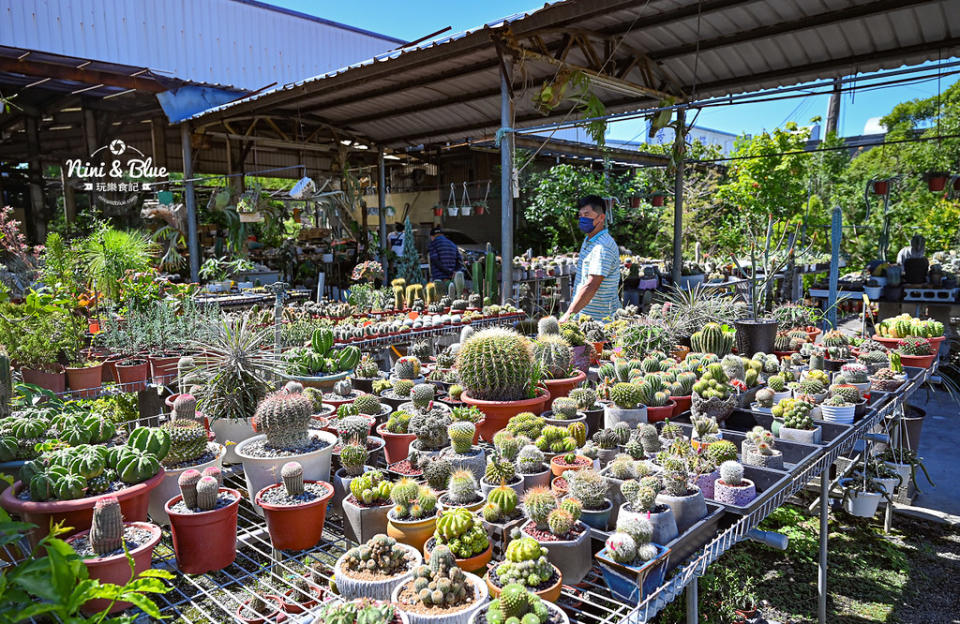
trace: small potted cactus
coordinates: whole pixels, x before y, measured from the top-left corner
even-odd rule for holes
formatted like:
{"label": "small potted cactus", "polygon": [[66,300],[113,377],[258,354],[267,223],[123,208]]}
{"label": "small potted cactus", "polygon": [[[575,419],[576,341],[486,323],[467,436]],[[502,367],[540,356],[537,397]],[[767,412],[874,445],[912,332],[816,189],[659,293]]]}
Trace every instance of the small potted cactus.
{"label": "small potted cactus", "polygon": [[[401,405],[410,401],[412,389],[415,384],[413,380],[401,379],[394,379],[396,380],[374,382],[373,387],[374,392],[378,392],[378,395],[381,401],[396,409]],[[383,388],[378,391],[382,386]]]}
{"label": "small potted cactus", "polygon": [[173,545],[178,567],[185,574],[200,574],[225,568],[233,562],[236,554],[237,522],[240,494],[237,490],[222,487],[222,472],[215,467],[207,467],[202,474],[195,470],[188,470],[179,477],[180,495],[171,498],[165,505],[165,510],[170,519]]}
{"label": "small potted cactus", "polygon": [[741,445],[742,464],[780,470],[784,470],[783,453],[775,448],[775,438],[773,434],[761,426],[756,426],[745,434],[745,438]]}
{"label": "small potted cactus", "polygon": [[[123,586],[146,570],[150,569],[153,551],[161,536],[161,529],[152,523],[144,522],[124,522],[119,502],[115,496],[103,496],[94,504],[91,528],[71,537],[67,541],[79,555],[87,569],[89,578],[97,581]],[[114,602],[104,599],[90,600],[82,606],[83,612],[89,614],[97,613],[109,608],[109,613],[115,613],[132,606],[129,602]],[[132,568],[127,556],[127,551],[134,562]]]}
{"label": "small potted cactus", "polygon": [[547,546],[547,558],[560,572],[565,582],[572,585],[578,583],[588,574],[592,564],[589,529],[581,522],[582,506],[577,499],[567,498],[558,502],[552,492],[545,488],[535,488],[527,493],[524,499],[524,507],[530,520],[522,525],[521,535],[535,539],[542,546]]}
{"label": "small potted cactus", "polygon": [[713,498],[715,481],[720,478],[719,467],[724,461],[737,460],[738,454],[736,445],[727,440],[719,440],[710,444],[703,452],[691,457],[688,461],[688,465],[692,473],[691,482],[700,488],[705,498]]}
{"label": "small potted cactus", "polygon": [[481,491],[485,496],[494,489],[502,485],[510,487],[516,491],[519,496],[524,490],[522,477],[516,473],[516,462],[523,441],[505,429],[494,436],[494,449],[487,462],[483,476],[480,480]]}
{"label": "small potted cactus", "polygon": [[779,419],[782,423],[775,434],[780,438],[808,444],[819,444],[821,440],[821,434],[822,430],[820,426],[815,425],[811,415],[814,405],[806,401],[798,399],[785,399],[774,407],[772,413],[775,419]]}
{"label": "small potted cactus", "polygon": [[730,383],[730,379],[719,362],[707,364],[707,370],[694,385],[691,404],[691,411],[693,416],[711,416],[719,423],[724,422],[737,405],[738,401],[734,386]]}
{"label": "small potted cactus", "polygon": [[[591,437],[591,439],[597,449],[599,462],[602,466],[606,466],[615,458],[618,453],[618,446],[626,442],[626,439],[621,441],[621,437],[617,430],[613,428],[606,428],[596,431]],[[624,428],[629,436],[630,429]],[[656,434],[655,428],[653,433]]]}
{"label": "small potted cactus", "polygon": [[776,393],[768,387],[759,389],[755,396],[755,401],[750,404],[751,413],[763,415],[771,415],[773,406],[775,405],[775,397]]}
{"label": "small potted cactus", "polygon": [[[831,396],[819,405],[823,421],[845,424],[853,424],[855,412],[858,404],[864,403],[864,399],[861,398],[858,390],[852,386],[843,387],[831,386]],[[850,400],[855,396],[857,399],[855,402]]]}
{"label": "small potted cactus", "polygon": [[781,373],[770,375],[767,379],[767,388],[773,391],[773,403],[774,405],[784,398],[789,398],[791,395],[791,391],[787,386],[787,382],[786,377]]}
{"label": "small potted cactus", "polygon": [[473,444],[476,428],[472,422],[466,421],[456,421],[447,426],[447,435],[450,441],[450,446],[441,453],[450,463],[454,470],[470,470],[478,481],[485,475],[486,458],[484,450],[480,447]]}
{"label": "small potted cactus", "polygon": [[432,551],[439,547],[448,547],[456,559],[457,565],[466,572],[476,572],[484,570],[492,557],[492,550],[489,538],[478,516],[463,508],[442,510],[438,517],[434,534],[424,545],[424,551],[427,562],[432,558]]}
{"label": "small potted cactus", "polygon": [[352,404],[356,409],[359,414],[367,418],[376,421],[386,418],[393,410],[391,406],[381,402],[379,397],[375,394],[365,392],[360,394],[353,400]]}
{"label": "small potted cactus", "polygon": [[656,502],[657,493],[660,489],[660,480],[654,476],[647,476],[637,480],[631,479],[622,482],[620,488],[624,501],[618,513],[617,524],[622,518],[641,517],[647,519],[651,525],[652,531],[651,539],[659,543],[666,544],[678,536],[679,532],[672,508],[665,504]]}
{"label": "small potted cactus", "polygon": [[545,548],[535,539],[531,537],[517,536],[508,543],[503,560],[490,568],[485,578],[491,596],[500,596],[504,587],[517,582],[546,601],[556,602],[559,597],[563,579],[560,571],[548,558],[549,550]]}
{"label": "small potted cactus", "polygon": [[315,572],[311,571],[307,574],[296,574],[292,580],[292,587],[283,593],[283,610],[290,614],[299,614],[316,606],[323,595],[325,583],[320,579],[314,578]]}
{"label": "small potted cactus", "polygon": [[269,588],[258,585],[251,590],[249,595],[241,601],[235,612],[236,619],[245,624],[264,624],[268,622],[278,622],[283,613],[284,601],[282,597],[269,593]]}
{"label": "small potted cactus", "polygon": [[713,499],[720,503],[744,507],[756,498],[756,487],[752,481],[743,477],[744,469],[742,464],[733,460],[727,460],[720,465],[720,478],[715,482]]}
{"label": "small potted cactus", "polygon": [[923,368],[930,368],[937,356],[937,351],[929,339],[916,336],[905,336],[899,340],[895,353],[899,355],[901,364],[905,366],[911,366]]}
{"label": "small potted cactus", "polygon": [[[615,524],[622,506],[626,501],[621,489],[622,484],[629,480],[651,476],[659,472],[659,467],[648,461],[643,460],[639,461],[625,454],[620,454],[601,471],[607,483],[607,497],[613,505],[609,522]],[[659,490],[659,484],[656,489]]]}
{"label": "small potted cactus", "polygon": [[423,383],[424,377],[421,371],[422,367],[420,360],[414,356],[402,356],[395,362],[390,375],[390,381],[394,383],[399,380],[411,381],[415,384]]}
{"label": "small potted cactus", "polygon": [[349,379],[343,379],[334,383],[331,391],[322,393],[322,402],[336,407],[353,402],[360,394],[353,386]]}
{"label": "small potted cactus", "polygon": [[370,470],[353,479],[350,483],[350,494],[342,502],[344,520],[344,534],[355,542],[364,542],[379,533],[387,533],[387,515],[392,506],[391,497],[393,485],[381,470]]}
{"label": "small potted cactus", "polygon": [[504,624],[514,618],[526,624],[547,624],[551,622],[558,624],[569,624],[569,619],[564,611],[552,603],[532,593],[521,584],[512,584],[503,588],[501,595],[490,602],[487,606],[485,611],[479,610],[474,613],[470,620],[470,624]]}
{"label": "small potted cactus", "polygon": [[413,415],[405,411],[396,411],[391,413],[387,421],[379,425],[376,430],[379,436],[383,438],[385,442],[384,453],[387,464],[393,464],[408,458],[411,443],[416,439],[416,435],[409,432],[409,425]]}
{"label": "small potted cactus", "polygon": [[662,462],[663,472],[662,480],[663,488],[656,498],[656,503],[668,505],[672,509],[678,530],[681,534],[707,515],[707,509],[702,491],[697,486],[689,485],[690,477],[684,458],[671,455],[665,458]]}
{"label": "small potted cactus", "polygon": [[435,416],[439,414],[449,413],[451,410],[450,406],[435,400],[436,396],[436,388],[433,384],[427,383],[421,383],[413,386],[410,392],[410,400],[400,404],[397,408],[414,414],[421,415]]}
{"label": "small potted cactus", "polygon": [[592,469],[569,471],[563,475],[567,481],[569,495],[582,503],[582,512],[580,520],[589,526],[601,530],[606,530],[612,508],[612,502],[606,497],[607,489],[607,483],[604,477]]}
{"label": "small potted cactus", "polygon": [[537,487],[545,487],[549,486],[551,477],[551,470],[545,463],[545,454],[532,444],[527,444],[522,447],[518,453],[516,463],[517,474],[523,479],[523,487],[524,491],[528,491],[532,488]]}
{"label": "small potted cactus", "polygon": [[[408,431],[417,437],[410,445],[410,449],[426,455],[440,455],[449,444],[450,440],[447,428],[451,425],[452,421],[449,409],[446,410],[435,408],[432,399],[425,404],[409,402],[410,409],[399,408],[403,411],[409,411],[412,415],[408,427]],[[432,387],[427,384],[421,384],[430,388],[430,393],[432,397]],[[422,396],[429,394],[425,390],[421,392]]]}
{"label": "small potted cactus", "polygon": [[577,410],[587,416],[585,421],[589,431],[597,431],[603,427],[603,405],[598,402],[597,392],[593,388],[583,385],[570,391],[569,397],[577,402]]}
{"label": "small potted cactus", "polygon": [[479,510],[485,501],[474,474],[469,470],[462,469],[453,471],[450,475],[447,492],[440,496],[439,503],[441,510],[456,508],[465,508],[471,512]]}
{"label": "small potted cactus", "polygon": [[373,382],[384,378],[384,374],[379,369],[377,362],[368,354],[363,354],[355,370],[352,378],[354,387],[364,392],[372,392],[372,388]]}
{"label": "small potted cactus", "polygon": [[[310,428],[314,401],[301,393],[281,391],[269,395],[258,406],[253,421],[259,434],[243,441],[236,448],[236,454],[241,458],[247,487],[252,503],[257,492],[269,485],[274,484],[282,466],[289,461],[295,461],[302,465],[305,480],[330,482],[331,455],[337,438],[331,433]],[[254,506],[258,513],[262,513],[259,507]]]}
{"label": "small potted cactus", "polygon": [[647,421],[651,423],[663,421],[672,416],[675,410],[676,404],[671,398],[669,389],[664,382],[662,377],[656,374],[648,373],[644,378],[644,383],[649,389],[644,395],[644,402],[647,408]]}
{"label": "small potted cactus", "polygon": [[436,493],[427,486],[423,486],[408,478],[402,478],[394,484],[391,493],[391,499],[394,505],[387,515],[387,535],[420,551],[435,530],[438,511]]}
{"label": "small potted cactus", "polygon": [[593,460],[583,455],[579,455],[573,452],[569,452],[559,454],[553,457],[550,462],[551,471],[553,475],[559,477],[564,475],[564,473],[578,471],[593,467]]}
{"label": "small potted cactus", "polygon": [[576,400],[570,397],[556,397],[551,404],[551,409],[544,412],[541,416],[547,424],[559,426],[563,426],[568,425],[574,422],[586,422],[586,414],[579,411],[578,404]]}
{"label": "small potted cactus", "polygon": [[643,381],[637,383],[621,382],[614,385],[609,390],[610,402],[604,406],[604,427],[611,428],[621,422],[632,428],[639,424],[647,423],[647,410],[646,401],[650,400],[648,395],[649,389]]}
{"label": "small potted cactus", "polygon": [[505,485],[491,489],[487,494],[487,502],[481,509],[482,522],[490,540],[494,556],[498,558],[502,557],[512,529],[523,523],[525,519],[519,505],[519,495],[515,490]]}
{"label": "small potted cactus", "polygon": [[868,394],[870,389],[869,372],[867,366],[858,362],[843,365],[835,381],[847,385],[851,385],[857,388],[861,396]]}
{"label": "small potted cactus", "polygon": [[422,557],[416,548],[402,543],[386,535],[380,534],[373,537],[364,544],[351,548],[335,562],[334,575],[337,590],[340,596],[345,599],[367,598],[388,601],[396,587],[410,580],[415,569],[422,564]]}
{"label": "small potted cactus", "polygon": [[413,579],[396,586],[391,596],[391,603],[404,613],[411,624],[467,624],[474,613],[482,608],[488,599],[488,590],[482,579],[459,568],[452,552],[445,546],[439,546],[432,551],[429,563],[416,567]]}
{"label": "small potted cactus", "polygon": [[[540,332],[533,346],[534,359],[543,374],[543,382],[550,393],[549,402],[559,397],[566,397],[572,389],[586,379],[586,373],[574,366],[572,349],[566,340],[560,336],[558,330],[557,334]],[[551,319],[556,320],[552,317],[548,317],[540,321]]]}
{"label": "small potted cactus", "polygon": [[636,605],[663,583],[666,565],[668,550],[662,546],[651,542],[652,528],[649,521],[642,517],[633,516],[619,518],[616,530],[606,541],[604,548],[596,554],[605,581],[611,592],[615,597]]}
{"label": "small potted cactus", "polygon": [[320,481],[304,481],[302,466],[296,462],[288,462],[282,466],[280,475],[283,483],[270,485],[260,490],[255,497],[256,504],[264,510],[268,531],[274,548],[281,550],[301,550],[315,546],[321,540],[328,502],[334,494],[333,485]]}

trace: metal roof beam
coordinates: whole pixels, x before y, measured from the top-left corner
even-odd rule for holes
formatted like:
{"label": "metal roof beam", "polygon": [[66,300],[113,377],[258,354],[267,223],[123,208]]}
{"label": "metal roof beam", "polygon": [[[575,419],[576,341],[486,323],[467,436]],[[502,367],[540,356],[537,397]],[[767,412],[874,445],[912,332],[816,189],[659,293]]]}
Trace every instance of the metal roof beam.
{"label": "metal roof beam", "polygon": [[9,57],[0,57],[0,70],[18,74],[73,81],[88,84],[96,84],[131,89],[153,93],[158,93],[169,89],[155,79],[148,79],[99,70],[83,69],[42,61],[20,60]]}
{"label": "metal roof beam", "polygon": [[880,0],[871,3],[849,7],[839,10],[831,11],[789,22],[768,25],[745,32],[726,35],[703,41],[698,44],[694,42],[648,53],[649,57],[655,61],[678,57],[700,52],[772,37],[797,31],[837,24],[843,22],[897,9],[905,9],[913,5],[926,4],[930,0]]}

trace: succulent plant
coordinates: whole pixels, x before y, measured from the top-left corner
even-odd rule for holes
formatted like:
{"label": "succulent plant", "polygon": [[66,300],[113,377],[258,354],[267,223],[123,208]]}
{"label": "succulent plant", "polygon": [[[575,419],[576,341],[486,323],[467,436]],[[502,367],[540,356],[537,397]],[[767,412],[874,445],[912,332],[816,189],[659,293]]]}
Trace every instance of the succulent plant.
{"label": "succulent plant", "polygon": [[568,378],[571,367],[572,354],[570,347],[564,339],[557,335],[543,335],[534,344],[534,358],[545,376],[553,379]]}
{"label": "succulent plant", "polygon": [[527,515],[535,524],[538,529],[543,530],[548,530],[548,516],[553,510],[557,508],[557,501],[555,496],[548,488],[542,487],[535,487],[526,491],[523,501],[525,510]]}
{"label": "succulent plant", "polygon": [[399,380],[414,380],[420,376],[421,365],[418,358],[411,356],[406,356],[398,359],[395,363],[393,369],[393,375]]}
{"label": "succulent plant", "polygon": [[281,477],[287,493],[290,497],[296,497],[304,494],[304,488],[303,469],[301,464],[297,462],[287,462],[281,468]]}
{"label": "succulent plant", "polygon": [[584,508],[591,510],[602,510],[607,504],[606,494],[607,490],[606,480],[598,473],[591,469],[584,469],[565,473],[570,495],[582,502]]}
{"label": "succulent plant", "polygon": [[208,440],[206,428],[194,419],[178,418],[167,422],[160,427],[169,434],[170,442],[170,449],[162,460],[164,464],[170,466],[188,462],[195,462],[207,452]]}
{"label": "succulent plant", "polygon": [[435,397],[435,388],[433,384],[427,383],[414,385],[410,394],[413,406],[418,412],[423,412],[430,409]]}
{"label": "succulent plant", "polygon": [[396,518],[400,520],[410,519],[418,520],[432,516],[437,508],[437,497],[435,492],[427,486],[421,486],[411,479],[402,477],[393,487],[391,493],[391,499],[394,504],[393,512]]}
{"label": "succulent plant", "polygon": [[423,476],[427,481],[428,485],[435,490],[446,490],[452,473],[452,466],[449,460],[443,457],[434,457],[422,456],[424,457],[415,464],[423,471]]}
{"label": "succulent plant", "polygon": [[[445,509],[438,517],[434,534],[434,539],[438,545],[449,547],[453,554],[462,559],[468,558],[481,553],[489,548],[489,541],[486,532],[478,518],[471,512],[464,508]],[[431,563],[433,557],[431,553]]]}
{"label": "succulent plant", "polygon": [[535,415],[531,412],[522,412],[508,419],[507,430],[516,436],[523,436],[530,440],[535,440],[539,435],[545,424],[543,418]]}
{"label": "succulent plant", "polygon": [[379,399],[376,395],[368,393],[363,393],[354,400],[354,405],[360,414],[374,416],[379,416],[381,412],[381,404]]}
{"label": "succulent plant", "polygon": [[516,469],[513,463],[499,455],[496,451],[488,460],[485,470],[484,477],[488,484],[508,483],[512,481],[516,473]]}
{"label": "succulent plant", "polygon": [[351,494],[357,501],[367,505],[382,505],[389,501],[392,490],[392,485],[382,472],[378,470],[370,470],[352,479],[349,486]]}
{"label": "succulent plant", "polygon": [[862,398],[859,390],[856,386],[841,384],[836,384],[829,387],[831,398],[837,396],[841,397],[846,404],[857,404],[861,402]]}
{"label": "succulent plant", "polygon": [[196,502],[197,508],[201,511],[209,511],[215,508],[217,499],[219,492],[219,484],[217,479],[212,476],[202,476],[196,485]]}
{"label": "succulent plant", "polygon": [[488,495],[489,504],[496,506],[499,514],[498,518],[509,518],[516,514],[518,503],[518,495],[512,488],[502,485],[490,491]]}
{"label": "succulent plant", "polygon": [[761,407],[770,408],[774,405],[775,393],[771,388],[762,388],[756,392],[755,398],[757,405]]}
{"label": "succulent plant", "polygon": [[355,375],[359,378],[367,379],[378,378],[380,375],[379,367],[377,363],[372,357],[367,354],[363,354],[355,370]]}
{"label": "succulent plant", "polygon": [[[345,569],[357,572],[377,573],[389,577],[395,576],[405,572],[409,569],[413,561],[412,555],[406,550],[393,538],[383,534],[378,534],[363,544],[349,549],[344,555],[341,565]],[[358,624],[364,620],[357,620]]]}
{"label": "succulent plant", "polygon": [[547,557],[548,551],[544,548],[534,539],[530,537],[522,537],[513,539],[508,543],[504,556],[505,560],[496,567],[497,576],[504,585],[516,582],[531,587],[536,587],[552,578],[554,574],[553,568]]}
{"label": "succulent plant", "polygon": [[92,522],[88,537],[91,548],[99,556],[103,556],[121,548],[123,544],[124,534],[124,527],[120,505],[118,499],[113,496],[104,496],[96,501],[93,509]]}
{"label": "succulent plant", "polygon": [[635,540],[627,533],[617,532],[610,535],[605,542],[606,551],[613,560],[619,563],[626,564],[632,563],[637,557],[637,546]]}
{"label": "succulent plant", "polygon": [[313,401],[301,394],[287,394],[281,391],[266,396],[258,406],[254,418],[258,430],[266,434],[267,444],[275,448],[299,450],[308,446],[311,441],[308,428],[313,410]]}
{"label": "succulent plant", "polygon": [[391,433],[400,434],[408,433],[409,424],[412,417],[410,413],[402,410],[398,410],[390,414],[386,424],[386,430]]}
{"label": "succulent plant", "polygon": [[187,420],[191,421],[196,420],[196,406],[197,402],[195,397],[190,394],[181,394],[174,400],[173,407],[173,420]]}
{"label": "succulent plant", "polygon": [[573,399],[576,403],[578,410],[583,411],[594,409],[597,399],[597,395],[596,391],[588,387],[579,387],[572,390],[569,395],[569,398]]}
{"label": "succulent plant", "polygon": [[737,487],[742,486],[743,480],[744,468],[740,463],[734,460],[729,460],[722,463],[719,468],[720,478],[726,486]]}
{"label": "succulent plant", "polygon": [[553,414],[553,418],[563,420],[571,420],[577,417],[577,412],[578,408],[577,403],[574,399],[567,397],[558,397],[553,400],[551,407]]}
{"label": "succulent plant", "polygon": [[722,357],[730,353],[733,346],[735,334],[735,330],[722,325],[712,322],[704,325],[702,329],[692,335],[690,339],[691,347],[694,352],[703,353],[712,353],[718,356]]}
{"label": "succulent plant", "polygon": [[529,475],[538,473],[544,471],[544,454],[534,444],[527,444],[520,449],[516,462],[517,471],[522,474]]}
{"label": "succulent plant", "polygon": [[521,447],[521,440],[507,430],[501,430],[494,435],[493,440],[494,447],[502,459],[511,462],[515,461]]}
{"label": "succulent plant", "polygon": [[476,479],[470,470],[458,470],[451,473],[448,489],[447,497],[452,505],[467,505],[477,501],[479,497],[478,490],[478,485]]}
{"label": "succulent plant", "polygon": [[366,444],[355,441],[342,447],[340,453],[340,460],[346,474],[350,476],[356,476],[362,474],[369,455]]}
{"label": "succulent plant", "polygon": [[458,367],[461,383],[475,399],[499,401],[511,401],[526,398],[526,389],[533,371],[533,356],[530,341],[513,331],[497,328],[490,328],[476,333],[462,345],[458,357]]}
{"label": "succulent plant", "polygon": [[336,427],[341,444],[359,443],[361,442],[365,443],[370,425],[367,419],[358,415],[353,415],[340,418],[336,423]]}
{"label": "succulent plant", "polygon": [[203,476],[198,470],[190,469],[181,473],[178,479],[178,484],[184,505],[189,509],[195,509],[197,505],[197,484]]}
{"label": "succulent plant", "polygon": [[454,451],[458,454],[462,455],[468,453],[472,448],[475,431],[475,425],[470,422],[459,421],[451,423],[447,428],[447,433]]}
{"label": "succulent plant", "polygon": [[467,592],[468,582],[464,573],[457,565],[455,556],[448,547],[440,545],[431,552],[429,564],[420,566],[416,570],[414,574],[413,586],[419,601],[426,606],[445,606],[449,607],[461,604],[467,599]]}
{"label": "succulent plant", "polygon": [[738,453],[736,445],[732,441],[722,439],[715,442],[711,443],[702,454],[715,466],[720,466],[724,461],[736,460]]}
{"label": "succulent plant", "polygon": [[538,322],[538,336],[554,335],[557,336],[560,334],[560,326],[558,320],[553,316],[542,317]]}

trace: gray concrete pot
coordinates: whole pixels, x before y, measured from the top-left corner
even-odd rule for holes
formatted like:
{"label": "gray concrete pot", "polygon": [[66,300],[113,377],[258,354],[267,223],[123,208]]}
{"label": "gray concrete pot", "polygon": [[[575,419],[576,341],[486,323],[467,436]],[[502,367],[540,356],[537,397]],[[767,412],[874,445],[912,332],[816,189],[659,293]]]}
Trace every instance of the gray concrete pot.
{"label": "gray concrete pot", "polygon": [[334,572],[338,592],[340,596],[346,600],[351,600],[359,598],[368,598],[385,601],[390,601],[394,588],[413,578],[413,571],[422,564],[423,558],[420,552],[415,548],[405,544],[397,543],[412,559],[407,571],[396,576],[380,580],[365,580],[353,578],[343,571],[343,563],[346,553],[336,561]]}
{"label": "gray concrete pot", "polygon": [[611,428],[620,422],[625,422],[631,429],[635,428],[637,424],[647,423],[647,407],[643,406],[639,408],[629,409],[618,408],[615,404],[611,403],[604,406],[604,428]]}
{"label": "gray concrete pot", "polygon": [[616,448],[612,449],[598,449],[598,459],[601,465],[601,466],[605,467],[608,463],[612,461],[620,451]]}
{"label": "gray concrete pot", "polygon": [[550,487],[551,476],[551,472],[549,468],[545,468],[543,471],[531,474],[524,474],[518,473],[523,479],[523,490],[526,491],[536,487]]}
{"label": "gray concrete pot", "polygon": [[484,450],[478,446],[472,446],[470,450],[467,454],[458,454],[451,448],[446,449],[440,454],[450,462],[452,472],[462,469],[469,470],[477,480],[481,479],[485,474],[486,458]]}
{"label": "gray concrete pot", "polygon": [[379,533],[387,534],[387,514],[392,507],[392,503],[376,507],[360,507],[354,501],[352,496],[348,496],[342,502],[344,521],[344,532],[347,538],[359,543],[363,543]]}
{"label": "gray concrete pot", "polygon": [[[519,475],[515,475],[513,480],[505,484],[512,489],[522,498],[524,491],[524,481]],[[486,498],[490,492],[501,485],[488,483],[485,477],[482,477],[479,482],[484,498]]]}
{"label": "gray concrete pot", "polygon": [[715,484],[714,499],[716,502],[744,507],[756,498],[757,493],[754,483],[747,479],[743,479],[743,484],[739,486],[729,486],[724,483],[722,479],[718,479]]}
{"label": "gray concrete pot", "polygon": [[607,497],[613,505],[609,521],[610,526],[615,526],[619,516],[621,506],[626,502],[621,491],[620,487],[624,481],[610,476],[606,473],[606,469],[600,472],[604,477],[607,483]]}
{"label": "gray concrete pot", "polygon": [[749,465],[780,470],[784,470],[783,456],[781,451],[774,449],[772,454],[768,455],[764,455],[758,452],[755,446],[744,441],[741,447],[741,457],[743,465]]}
{"label": "gray concrete pot", "polygon": [[[577,527],[581,530],[580,534],[571,540],[545,541],[537,541],[548,550],[548,560],[560,570],[564,584],[574,585],[584,579],[592,567],[593,561],[589,527],[578,521]],[[528,535],[522,528],[521,530],[524,535]]]}
{"label": "gray concrete pot", "polygon": [[797,429],[781,426],[778,434],[781,439],[793,441],[808,444],[820,444],[822,430],[820,426],[816,426],[811,430],[805,430]]}
{"label": "gray concrete pot", "polygon": [[695,486],[691,488],[696,492],[682,496],[674,496],[664,493],[658,494],[655,501],[659,504],[665,504],[671,508],[677,525],[677,529],[681,534],[707,515],[707,510],[705,500],[701,491]]}
{"label": "gray concrete pot", "polygon": [[[679,535],[679,531],[673,511],[670,506],[664,506],[664,509],[658,512],[651,512],[648,519],[653,529],[651,542],[663,545],[668,543]],[[619,516],[623,518],[633,518],[640,517],[647,518],[647,512],[635,512],[629,503],[624,503],[619,510]]]}

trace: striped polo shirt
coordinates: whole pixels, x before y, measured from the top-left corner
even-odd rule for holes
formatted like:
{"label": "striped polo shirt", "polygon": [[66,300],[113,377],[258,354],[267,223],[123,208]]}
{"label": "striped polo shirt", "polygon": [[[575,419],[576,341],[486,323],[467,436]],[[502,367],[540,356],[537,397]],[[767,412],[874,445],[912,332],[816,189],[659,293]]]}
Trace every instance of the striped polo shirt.
{"label": "striped polo shirt", "polygon": [[619,296],[620,262],[618,246],[605,227],[594,236],[585,239],[581,246],[578,259],[578,272],[575,292],[586,283],[591,275],[603,275],[603,280],[600,287],[593,297],[580,312],[598,320],[613,316],[614,312],[621,307]]}

